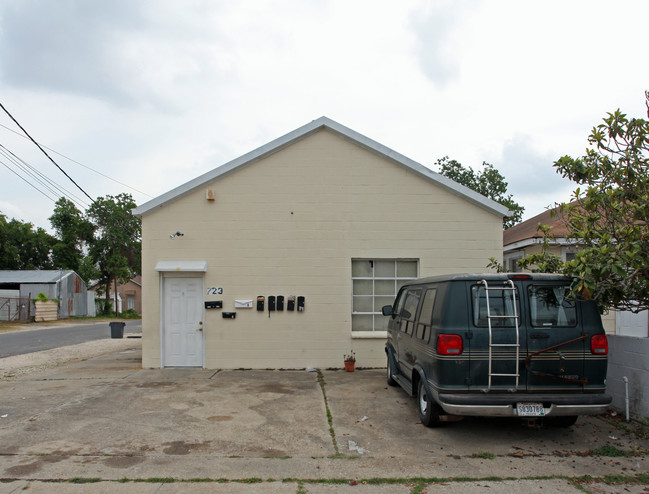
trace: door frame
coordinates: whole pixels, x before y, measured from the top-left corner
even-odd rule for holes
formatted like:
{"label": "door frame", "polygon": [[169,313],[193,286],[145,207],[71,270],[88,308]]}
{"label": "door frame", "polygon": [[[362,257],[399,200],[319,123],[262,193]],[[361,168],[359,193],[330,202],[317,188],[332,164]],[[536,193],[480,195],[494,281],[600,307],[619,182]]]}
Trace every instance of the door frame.
{"label": "door frame", "polygon": [[[160,326],[159,330],[160,352],[160,364],[161,368],[166,368],[165,355],[165,335],[164,331],[165,323],[164,308],[166,292],[164,288],[165,284],[165,279],[174,278],[193,278],[200,279],[201,293],[205,293],[205,272],[192,271],[170,272],[160,272],[159,281],[159,291],[160,295],[159,304],[159,314]],[[201,343],[202,347],[200,368],[205,368],[205,351],[206,346],[205,327],[205,312],[204,305],[201,303],[200,316],[203,325],[203,329],[201,337]]]}

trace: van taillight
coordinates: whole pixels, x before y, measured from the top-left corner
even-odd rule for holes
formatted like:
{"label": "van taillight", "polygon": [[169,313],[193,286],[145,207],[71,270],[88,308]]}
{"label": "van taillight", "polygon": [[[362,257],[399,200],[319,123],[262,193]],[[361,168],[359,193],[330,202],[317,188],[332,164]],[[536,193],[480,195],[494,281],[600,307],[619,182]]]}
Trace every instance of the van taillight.
{"label": "van taillight", "polygon": [[462,337],[458,335],[444,334],[439,334],[437,341],[437,353],[440,355],[460,355],[463,351],[463,342]]}
{"label": "van taillight", "polygon": [[591,339],[591,353],[599,355],[608,355],[608,343],[606,335],[594,335]]}
{"label": "van taillight", "polygon": [[513,280],[530,280],[533,278],[528,274],[514,274],[508,276],[508,279]]}

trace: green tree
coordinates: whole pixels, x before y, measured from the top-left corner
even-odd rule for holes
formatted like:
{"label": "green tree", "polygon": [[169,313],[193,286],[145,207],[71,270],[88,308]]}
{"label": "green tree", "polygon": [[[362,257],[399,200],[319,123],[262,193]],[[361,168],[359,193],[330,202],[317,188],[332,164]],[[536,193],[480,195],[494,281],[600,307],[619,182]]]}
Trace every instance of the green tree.
{"label": "green tree", "polygon": [[50,223],[56,234],[57,241],[52,248],[52,259],[55,268],[60,268],[74,270],[87,282],[97,276],[85,258],[85,252],[93,239],[94,225],[80,212],[72,201],[62,197],[56,202],[53,214],[49,219]]}
{"label": "green tree", "polygon": [[5,215],[0,213],[0,269],[11,270],[52,269],[51,252],[55,239],[40,227],[34,228],[32,223],[24,223],[15,219],[8,221]]}
{"label": "green tree", "polygon": [[504,176],[491,164],[484,162],[482,171],[476,173],[472,168],[466,168],[460,163],[446,156],[437,160],[436,164],[439,168],[441,174],[477,192],[482,195],[491,199],[507,207],[512,213],[512,215],[503,219],[503,227],[506,229],[520,222],[525,208],[514,201],[512,195],[507,193],[508,184],[505,180]]}
{"label": "green tree", "polygon": [[95,237],[89,249],[89,257],[96,267],[99,274],[99,282],[103,287],[107,304],[111,283],[116,280],[122,283],[128,282],[133,276],[141,271],[141,220],[133,215],[132,210],[137,206],[129,193],[115,196],[99,197],[90,207],[87,212],[88,219],[92,222],[95,228]]}
{"label": "green tree", "polygon": [[[574,260],[566,263],[562,271],[579,279],[579,288],[598,302],[600,306],[638,311],[649,309],[649,120],[628,117],[618,109],[603,119],[603,123],[593,128],[588,139],[590,146],[583,157],[574,159],[566,155],[554,163],[557,171],[579,185],[573,195],[573,202],[560,205],[560,212],[570,232],[569,236],[582,246]],[[649,91],[645,95],[649,119]]]}

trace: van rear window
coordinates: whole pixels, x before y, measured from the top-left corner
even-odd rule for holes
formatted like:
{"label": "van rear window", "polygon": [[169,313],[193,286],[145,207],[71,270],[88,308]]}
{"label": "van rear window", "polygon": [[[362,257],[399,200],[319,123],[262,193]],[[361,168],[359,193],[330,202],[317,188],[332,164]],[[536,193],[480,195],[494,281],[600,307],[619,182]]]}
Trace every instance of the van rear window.
{"label": "van rear window", "polygon": [[[520,314],[520,305],[516,289],[516,311],[514,311],[514,291],[508,288],[501,289],[491,286],[489,290],[488,297],[484,285],[472,285],[472,295],[473,321],[475,327],[489,327],[489,316],[491,316],[491,327],[516,327],[516,319],[513,314]],[[487,305],[487,297],[489,301]]]}
{"label": "van rear window", "polygon": [[530,307],[530,314],[532,327],[573,327],[577,325],[576,302],[568,297],[570,288],[567,286],[545,286],[533,285],[528,288]]}

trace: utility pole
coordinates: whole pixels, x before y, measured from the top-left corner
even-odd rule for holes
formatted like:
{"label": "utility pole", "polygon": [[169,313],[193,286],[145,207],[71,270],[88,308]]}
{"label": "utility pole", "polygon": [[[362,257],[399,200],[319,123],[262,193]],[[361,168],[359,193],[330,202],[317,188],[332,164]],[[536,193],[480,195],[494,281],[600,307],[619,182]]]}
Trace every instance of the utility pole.
{"label": "utility pole", "polygon": [[119,316],[118,307],[118,303],[117,284],[117,278],[115,278],[114,283],[114,288],[115,296],[114,294],[115,302],[115,314],[117,318]]}

